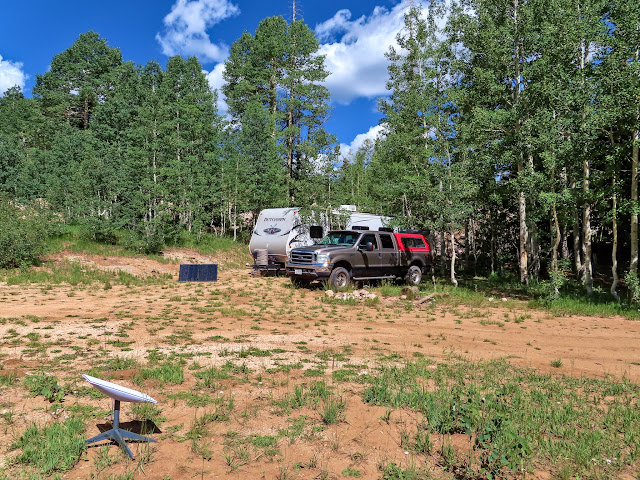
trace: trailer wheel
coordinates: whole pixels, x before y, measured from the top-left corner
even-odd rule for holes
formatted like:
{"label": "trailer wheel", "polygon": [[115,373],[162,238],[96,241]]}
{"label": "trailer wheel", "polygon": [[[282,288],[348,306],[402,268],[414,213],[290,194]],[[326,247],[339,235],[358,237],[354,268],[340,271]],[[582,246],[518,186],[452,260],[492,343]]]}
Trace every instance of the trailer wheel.
{"label": "trailer wheel", "polygon": [[292,276],[291,279],[293,285],[297,288],[308,288],[311,282],[308,280]]}
{"label": "trailer wheel", "polygon": [[342,267],[338,267],[333,269],[329,278],[329,283],[332,288],[339,291],[344,289],[350,284],[351,280],[351,274],[346,268]]}
{"label": "trailer wheel", "polygon": [[406,283],[411,286],[416,286],[420,284],[422,277],[422,271],[420,267],[416,265],[411,265],[405,277]]}

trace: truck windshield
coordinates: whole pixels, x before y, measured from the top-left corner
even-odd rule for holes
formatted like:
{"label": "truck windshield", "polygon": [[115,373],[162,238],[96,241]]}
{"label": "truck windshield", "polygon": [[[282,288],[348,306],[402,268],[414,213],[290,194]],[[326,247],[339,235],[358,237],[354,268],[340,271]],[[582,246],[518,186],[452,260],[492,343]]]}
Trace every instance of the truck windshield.
{"label": "truck windshield", "polygon": [[350,246],[354,246],[360,235],[361,234],[352,232],[330,232],[317,243],[320,245],[329,245]]}

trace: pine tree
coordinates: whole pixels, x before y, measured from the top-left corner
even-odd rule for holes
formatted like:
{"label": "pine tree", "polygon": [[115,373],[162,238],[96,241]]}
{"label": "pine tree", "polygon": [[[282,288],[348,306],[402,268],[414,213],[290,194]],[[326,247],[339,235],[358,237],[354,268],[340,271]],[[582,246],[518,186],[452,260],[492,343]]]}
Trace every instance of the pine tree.
{"label": "pine tree", "polygon": [[122,63],[122,57],[119,49],[110,47],[97,33],[91,31],[80,35],[71,47],[53,58],[48,72],[43,75],[38,75],[33,91],[36,96],[42,99],[42,106],[47,115],[57,117],[64,118],[69,124],[85,130],[89,128],[90,120],[97,105],[107,100],[113,90],[115,79],[113,75],[114,70]]}
{"label": "pine tree", "polygon": [[[328,155],[335,140],[322,126],[328,115],[329,92],[322,84],[328,73],[324,68],[324,57],[317,55],[319,45],[313,33],[303,21],[295,21],[289,24],[281,17],[269,17],[260,22],[254,36],[246,32],[232,45],[230,57],[226,63],[224,76],[226,83],[223,89],[229,105],[229,112],[236,128],[243,128],[243,121],[259,122],[266,117],[272,129],[270,133],[282,164],[280,177],[284,180],[288,196],[288,202],[295,202],[298,184],[314,171],[313,161],[323,155]],[[272,156],[268,160],[268,170],[274,174]],[[264,112],[258,112],[255,105],[260,105]],[[248,106],[252,106],[249,114],[245,116]]]}

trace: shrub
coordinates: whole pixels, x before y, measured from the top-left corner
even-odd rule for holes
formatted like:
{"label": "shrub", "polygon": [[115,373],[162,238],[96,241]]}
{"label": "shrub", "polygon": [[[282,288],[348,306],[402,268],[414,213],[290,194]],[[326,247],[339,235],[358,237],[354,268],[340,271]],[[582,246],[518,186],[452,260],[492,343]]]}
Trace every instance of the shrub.
{"label": "shrub", "polygon": [[631,303],[636,304],[640,304],[640,283],[637,275],[632,273],[634,272],[628,271],[625,276],[625,283],[628,289],[629,293],[629,299]]}
{"label": "shrub", "polygon": [[0,268],[11,268],[24,267],[38,263],[46,248],[46,239],[55,232],[59,222],[49,211],[36,207],[18,207],[5,196],[0,196],[0,239]]}
{"label": "shrub", "polygon": [[82,222],[86,229],[86,234],[89,239],[102,243],[112,245],[116,245],[118,242],[118,238],[117,233],[118,227],[112,219],[105,217],[92,217],[87,218]]}

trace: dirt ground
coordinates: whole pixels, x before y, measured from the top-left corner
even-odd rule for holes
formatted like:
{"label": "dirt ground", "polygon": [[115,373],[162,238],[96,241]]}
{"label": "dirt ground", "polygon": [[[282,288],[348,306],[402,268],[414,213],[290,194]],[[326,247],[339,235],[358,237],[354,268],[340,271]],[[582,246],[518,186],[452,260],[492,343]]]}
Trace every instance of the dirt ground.
{"label": "dirt ground", "polygon": [[[377,304],[328,304],[323,288],[294,290],[287,278],[255,277],[248,269],[220,270],[217,283],[177,283],[179,263],[164,263],[142,258],[117,258],[78,254],[58,256],[94,269],[123,270],[137,276],[172,274],[172,279],[145,286],[104,285],[99,282],[88,287],[65,285],[0,285],[0,372],[14,372],[20,378],[43,369],[72,386],[62,405],[89,405],[105,412],[111,409],[110,399],[73,395],[73,389],[88,385],[80,377],[92,368],[103,368],[103,376],[157,398],[163,419],[155,428],[157,444],[131,444],[136,460],[131,462],[115,447],[92,446],[64,479],[111,478],[131,472],[132,478],[159,479],[218,478],[346,478],[356,469],[362,478],[380,478],[379,464],[392,462],[405,467],[415,460],[400,445],[400,428],[414,420],[411,412],[394,411],[395,422],[382,421],[386,408],[367,405],[361,399],[362,386],[356,383],[333,383],[331,373],[346,364],[358,365],[362,373],[375,366],[380,354],[395,354],[407,360],[420,355],[439,361],[456,354],[472,361],[502,358],[513,364],[555,374],[640,381],[640,323],[617,317],[555,317],[546,312],[528,309],[525,303],[513,299],[489,298],[479,306],[456,305],[447,299],[424,303],[383,296]],[[32,422],[42,425],[69,415],[62,409],[54,410],[42,396],[32,398],[20,382],[0,390],[0,452],[0,469],[14,453],[3,453]],[[344,421],[320,429],[319,410],[308,405],[289,413],[278,412],[275,403],[292,392],[298,383],[324,379],[346,402]],[[151,379],[137,385],[131,382],[153,353],[176,354],[184,358],[184,383],[173,385]],[[215,400],[207,406],[193,406],[177,393],[195,391],[195,372],[202,368],[220,367],[230,360],[243,368],[244,375],[218,380],[207,393]],[[216,398],[233,405],[229,420],[210,423],[200,440],[183,439],[198,418],[216,409]],[[258,448],[255,443],[234,444],[233,439],[274,436],[296,423],[305,425],[306,433],[291,441],[282,436],[273,451]],[[218,259],[199,256],[193,252],[175,251],[168,253],[179,262],[216,263]],[[111,421],[104,415],[87,421],[86,438],[94,436]],[[124,370],[104,370],[112,358],[137,360],[137,366]],[[123,409],[121,420],[134,429],[141,423],[133,421],[129,403]],[[310,377],[305,370],[324,364],[324,376]],[[536,472],[537,478],[550,478],[546,472]]]}

